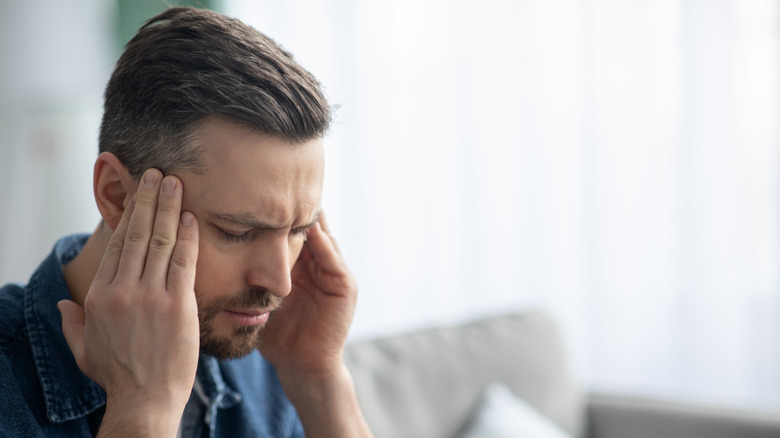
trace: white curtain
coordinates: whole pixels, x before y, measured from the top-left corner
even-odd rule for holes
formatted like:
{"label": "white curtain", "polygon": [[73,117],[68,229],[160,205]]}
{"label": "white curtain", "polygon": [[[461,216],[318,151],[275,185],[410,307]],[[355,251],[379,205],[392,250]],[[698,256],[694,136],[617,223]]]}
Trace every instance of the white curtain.
{"label": "white curtain", "polygon": [[780,23],[778,3],[772,0],[705,0],[345,1],[299,0],[282,2],[227,0],[227,10],[275,38],[321,79],[332,103],[340,105],[328,143],[325,208],[362,287],[352,340],[464,321],[511,309],[542,308],[557,317],[569,342],[576,372],[590,388],[713,399],[736,403],[780,404],[779,163],[778,147]]}

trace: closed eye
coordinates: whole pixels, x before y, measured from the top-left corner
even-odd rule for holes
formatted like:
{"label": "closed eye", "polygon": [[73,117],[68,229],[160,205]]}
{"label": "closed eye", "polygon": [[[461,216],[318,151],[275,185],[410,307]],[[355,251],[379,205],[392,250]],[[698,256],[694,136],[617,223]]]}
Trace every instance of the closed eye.
{"label": "closed eye", "polygon": [[231,242],[242,242],[247,240],[249,236],[249,232],[247,231],[243,233],[236,233],[227,231],[221,228],[216,227],[224,239]]}
{"label": "closed eye", "polygon": [[290,230],[290,233],[294,236],[303,236],[305,240],[307,236],[308,231],[310,227],[306,226],[308,227],[295,228]]}

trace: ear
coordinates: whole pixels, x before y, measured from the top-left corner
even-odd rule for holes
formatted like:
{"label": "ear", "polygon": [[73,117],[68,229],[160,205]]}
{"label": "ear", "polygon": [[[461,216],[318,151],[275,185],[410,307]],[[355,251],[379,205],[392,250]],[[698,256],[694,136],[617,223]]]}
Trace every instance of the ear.
{"label": "ear", "polygon": [[136,192],[137,184],[130,174],[125,165],[113,154],[109,152],[103,152],[97,158],[94,166],[93,183],[93,190],[97,206],[104,221],[111,229],[115,230],[126,207]]}

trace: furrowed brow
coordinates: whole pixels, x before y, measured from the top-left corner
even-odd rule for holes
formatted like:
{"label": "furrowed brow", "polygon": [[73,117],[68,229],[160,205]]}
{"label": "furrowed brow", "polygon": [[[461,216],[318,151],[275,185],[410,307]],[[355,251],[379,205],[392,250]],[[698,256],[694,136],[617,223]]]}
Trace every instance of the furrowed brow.
{"label": "furrowed brow", "polygon": [[246,214],[220,213],[211,212],[210,216],[218,221],[238,227],[248,229],[277,229],[282,228],[258,221],[252,215]]}
{"label": "furrowed brow", "polygon": [[[216,213],[213,212],[209,213],[211,217],[223,223],[230,224],[234,226],[246,229],[256,229],[277,230],[285,228],[258,221],[251,214]],[[322,210],[319,210],[314,219],[314,220],[307,224],[295,228],[295,229],[302,230],[308,229],[314,226],[319,221],[322,214]]]}

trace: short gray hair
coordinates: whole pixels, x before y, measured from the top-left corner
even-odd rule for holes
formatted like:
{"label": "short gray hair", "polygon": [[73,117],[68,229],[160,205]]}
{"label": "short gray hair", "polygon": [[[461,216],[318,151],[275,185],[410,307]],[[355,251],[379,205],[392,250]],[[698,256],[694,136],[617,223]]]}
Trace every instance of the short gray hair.
{"label": "short gray hair", "polygon": [[156,167],[166,174],[175,169],[205,170],[202,159],[190,138],[197,126],[210,116],[222,117],[251,127],[262,133],[299,143],[322,136],[330,125],[331,111],[316,79],[296,62],[291,55],[262,33],[238,20],[210,11],[191,8],[171,8],[146,22],[128,44],[118,62],[105,91],[103,120],[100,128],[99,151],[113,152],[128,169],[131,175],[138,179],[147,168]]}

